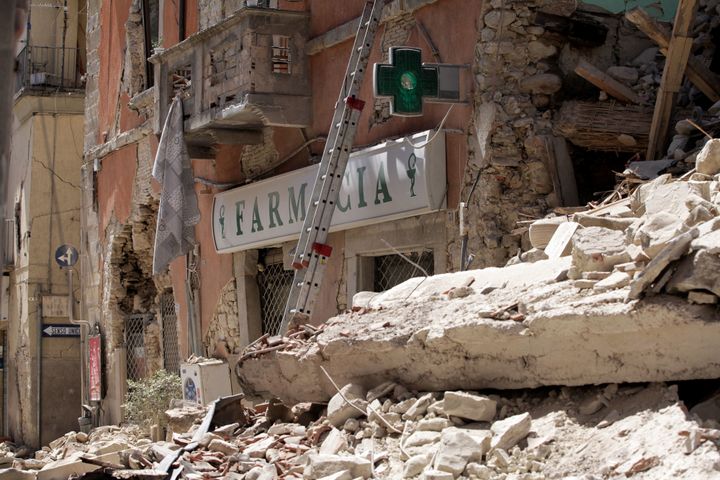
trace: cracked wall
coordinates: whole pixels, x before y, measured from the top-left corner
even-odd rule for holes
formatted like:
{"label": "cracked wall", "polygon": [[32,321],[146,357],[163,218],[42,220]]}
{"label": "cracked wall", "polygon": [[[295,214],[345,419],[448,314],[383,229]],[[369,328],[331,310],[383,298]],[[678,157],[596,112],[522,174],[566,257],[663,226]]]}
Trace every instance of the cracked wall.
{"label": "cracked wall", "polygon": [[[16,124],[13,139],[11,177],[7,194],[18,221],[18,239],[15,267],[10,279],[10,304],[8,324],[8,350],[6,354],[8,378],[8,432],[17,442],[37,446],[52,440],[51,435],[77,428],[76,420],[80,410],[79,338],[40,338],[41,326],[56,323],[67,323],[68,317],[51,317],[44,315],[41,308],[43,295],[68,296],[67,274],[55,263],[54,252],[61,244],[79,245],[80,217],[80,166],[82,159],[83,111],[82,96],[66,95],[60,98],[34,98],[25,94],[17,99],[15,106]],[[34,114],[20,117],[18,112],[28,109]],[[76,282],[73,293],[76,299],[81,291]],[[46,406],[50,399],[58,405],[51,408]]]}

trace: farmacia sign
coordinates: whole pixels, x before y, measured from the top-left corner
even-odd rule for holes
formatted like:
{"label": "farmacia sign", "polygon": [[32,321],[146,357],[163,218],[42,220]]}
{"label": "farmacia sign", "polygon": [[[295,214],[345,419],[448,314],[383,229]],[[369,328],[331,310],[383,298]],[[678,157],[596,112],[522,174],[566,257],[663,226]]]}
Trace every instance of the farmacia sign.
{"label": "farmacia sign", "polygon": [[[435,211],[445,207],[446,179],[445,136],[441,131],[429,145],[417,149],[404,139],[386,142],[352,154],[347,167],[330,231],[339,231]],[[213,199],[213,234],[216,251],[223,253],[266,247],[297,239],[305,217],[319,166],[314,165],[218,194]],[[415,145],[423,145],[434,132],[427,131],[408,138]]]}

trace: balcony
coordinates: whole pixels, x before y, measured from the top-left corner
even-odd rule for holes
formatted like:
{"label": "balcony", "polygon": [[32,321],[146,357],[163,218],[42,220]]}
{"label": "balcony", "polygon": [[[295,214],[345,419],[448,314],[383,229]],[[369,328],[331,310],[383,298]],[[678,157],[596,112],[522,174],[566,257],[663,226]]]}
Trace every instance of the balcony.
{"label": "balcony", "polygon": [[84,86],[81,77],[78,72],[78,49],[47,46],[27,46],[17,55],[16,62],[15,93],[17,94],[22,91],[47,92],[62,90],[83,90]]}
{"label": "balcony", "polygon": [[311,120],[311,101],[307,58],[304,52],[308,33],[309,17],[308,13],[265,8],[245,7],[221,22],[192,36],[180,43],[154,55],[149,60],[154,64],[155,92],[155,132],[160,133],[172,99],[179,94],[183,99],[186,141],[189,145],[203,147],[226,143],[253,144],[262,143],[262,127],[267,126],[308,127]]}

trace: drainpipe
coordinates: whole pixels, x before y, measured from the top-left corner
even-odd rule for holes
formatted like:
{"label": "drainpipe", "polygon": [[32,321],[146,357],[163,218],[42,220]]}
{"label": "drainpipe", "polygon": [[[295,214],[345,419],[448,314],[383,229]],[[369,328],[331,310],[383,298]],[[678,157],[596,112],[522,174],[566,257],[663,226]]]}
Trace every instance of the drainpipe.
{"label": "drainpipe", "polygon": [[90,404],[86,384],[87,340],[90,324],[87,320],[75,320],[73,312],[74,303],[73,280],[73,268],[67,268],[68,288],[69,288],[68,301],[68,312],[70,324],[80,325],[80,362],[81,392],[81,415],[78,419],[80,431],[89,431],[92,424],[93,410]]}
{"label": "drainpipe", "polygon": [[179,0],[179,21],[178,19],[179,42],[183,41],[186,37],[186,0]]}

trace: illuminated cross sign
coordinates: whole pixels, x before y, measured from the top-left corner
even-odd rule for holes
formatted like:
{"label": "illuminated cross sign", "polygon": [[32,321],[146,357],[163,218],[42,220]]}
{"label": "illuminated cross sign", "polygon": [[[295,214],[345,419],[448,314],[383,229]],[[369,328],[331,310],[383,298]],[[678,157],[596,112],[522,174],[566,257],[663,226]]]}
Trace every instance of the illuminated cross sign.
{"label": "illuminated cross sign", "polygon": [[374,71],[374,95],[379,98],[390,98],[390,114],[400,116],[422,116],[423,98],[435,98],[439,97],[438,82],[438,65],[425,65],[421,63],[421,49],[406,47],[391,47],[389,55],[390,64],[375,64]]}

